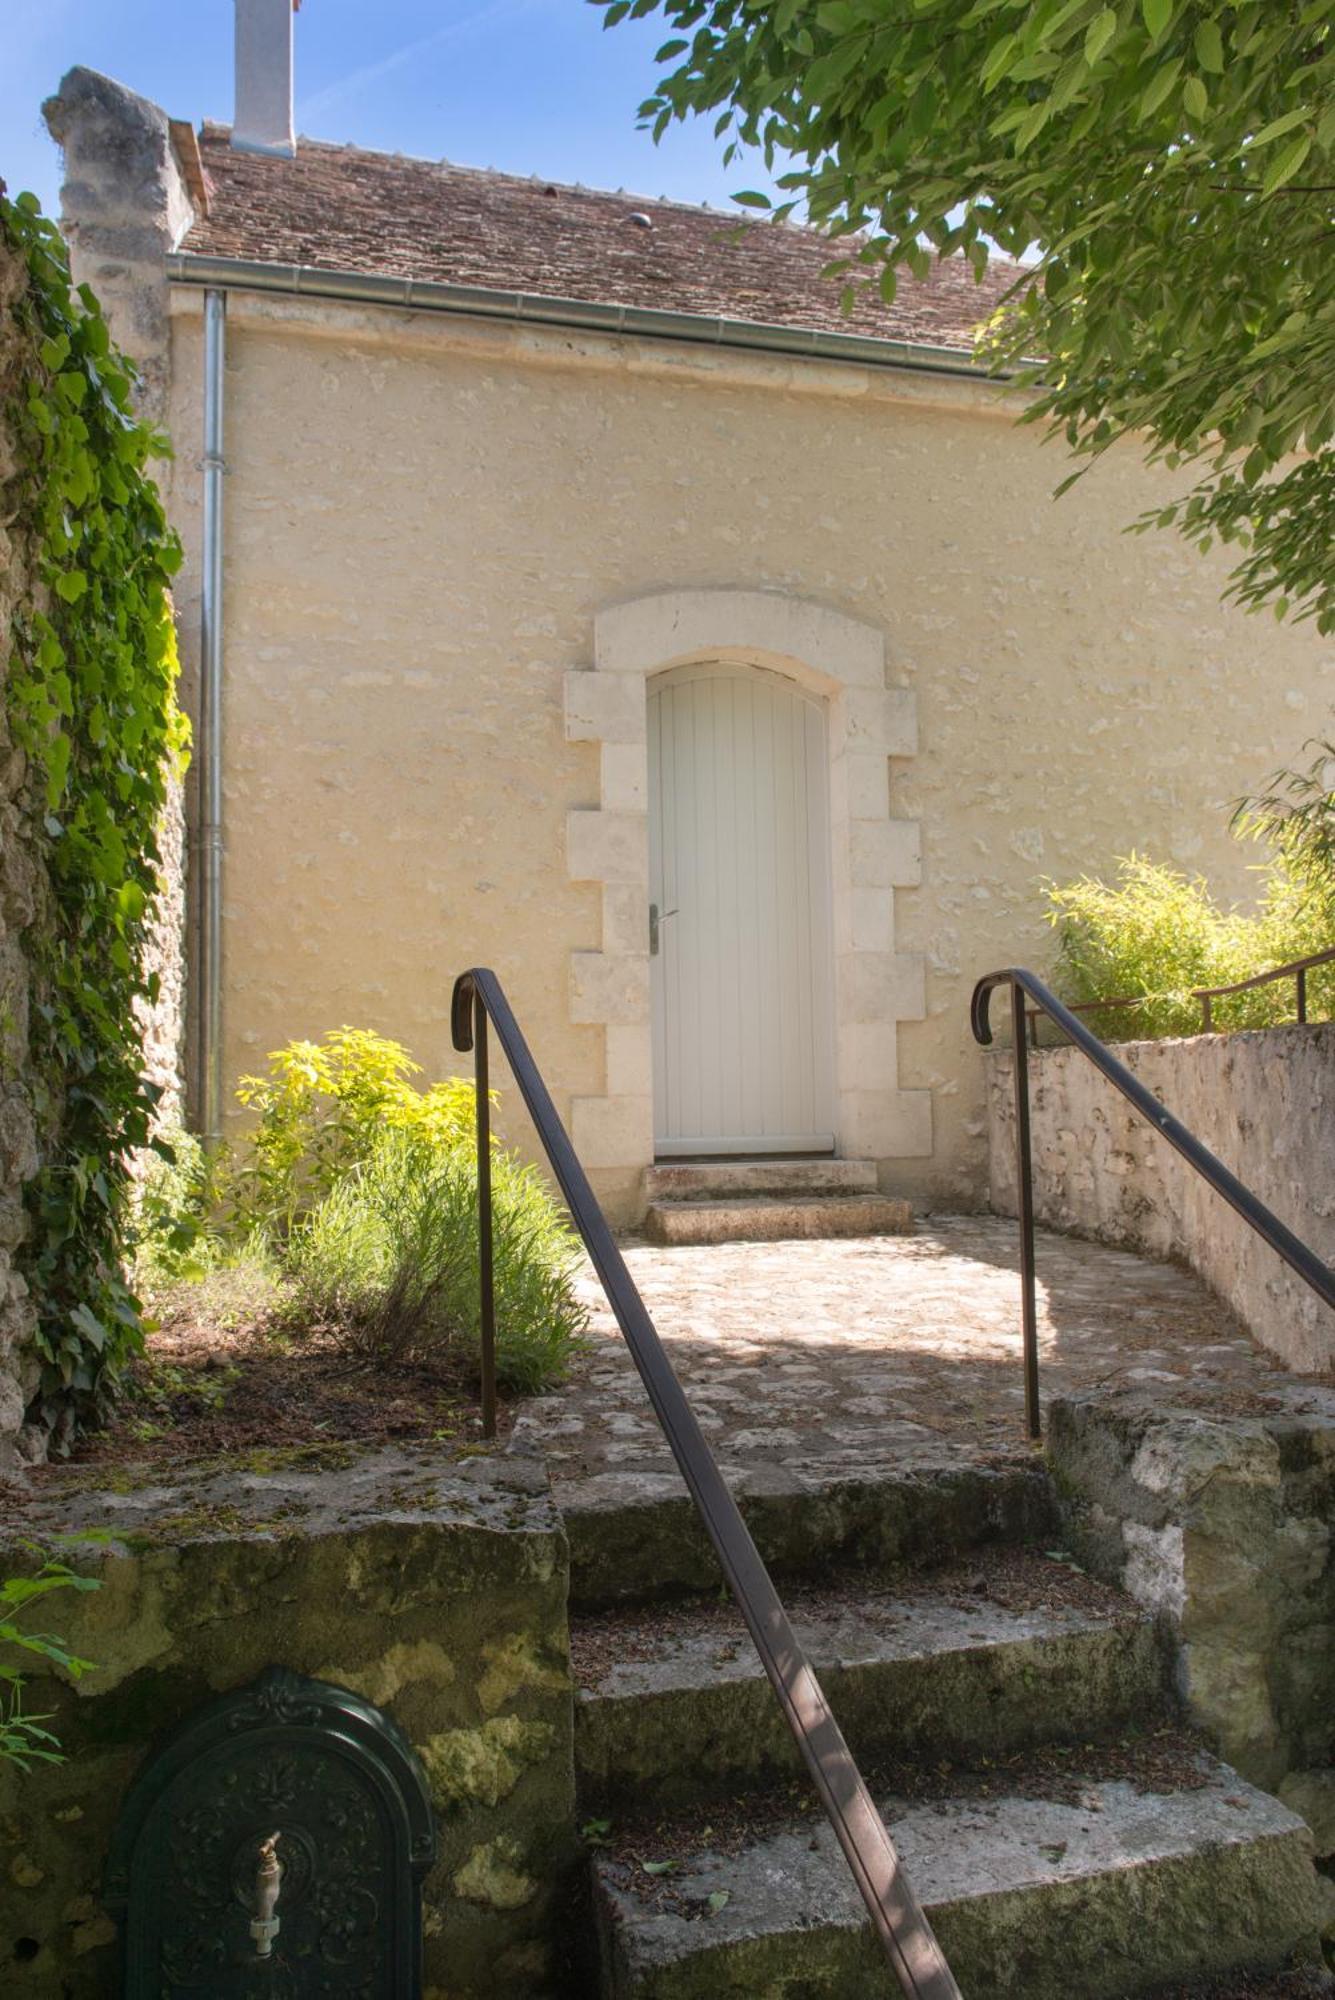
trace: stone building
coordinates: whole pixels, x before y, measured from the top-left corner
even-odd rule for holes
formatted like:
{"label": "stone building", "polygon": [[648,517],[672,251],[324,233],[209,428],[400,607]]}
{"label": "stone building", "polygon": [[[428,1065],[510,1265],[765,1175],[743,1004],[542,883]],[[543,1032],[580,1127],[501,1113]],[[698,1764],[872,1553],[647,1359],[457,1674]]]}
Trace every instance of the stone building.
{"label": "stone building", "polygon": [[882,1190],[969,1206],[987,1192],[983,1080],[966,1022],[970,982],[993,965],[1046,959],[1040,879],[1103,870],[1132,847],[1208,874],[1224,893],[1247,893],[1247,856],[1227,836],[1228,805],[1323,725],[1335,680],[1330,644],[1220,606],[1227,562],[1125,527],[1176,486],[1121,450],[1055,503],[1064,464],[971,359],[971,333],[1014,273],[995,270],[980,290],[962,265],[846,315],[814,235],[669,203],[299,140],[243,105],[246,144],[174,119],[106,79],[76,69],[47,110],[66,152],[65,218],[79,271],[103,295],[175,446],[169,505],[187,546],[178,599],[191,704],[199,710],[201,644],[217,696],[197,719],[192,845],[191,1067],[201,1123],[230,1116],[232,1082],[284,1040],[350,1022],[398,1036],[432,1075],[452,1066],[447,1010],[453,974],[478,961],[499,971],[597,1188],[617,1220],[634,1217],[656,1155],[823,1152],[874,1163]]}

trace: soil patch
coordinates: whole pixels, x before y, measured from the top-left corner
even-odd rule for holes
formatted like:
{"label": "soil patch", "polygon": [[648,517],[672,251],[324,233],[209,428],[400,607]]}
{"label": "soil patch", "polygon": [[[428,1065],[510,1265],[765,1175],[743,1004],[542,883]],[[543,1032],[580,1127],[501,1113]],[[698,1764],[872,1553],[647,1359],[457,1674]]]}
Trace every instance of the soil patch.
{"label": "soil patch", "polygon": [[[281,1450],[331,1443],[377,1444],[393,1441],[469,1442],[481,1436],[482,1422],[475,1371],[468,1357],[447,1358],[438,1366],[393,1366],[350,1356],[319,1331],[295,1339],[276,1328],[274,1282],[241,1270],[173,1289],[151,1303],[160,1323],[128,1375],[124,1394],[104,1427],[79,1437],[68,1458],[34,1470],[33,1478],[59,1477],[62,1464],[164,1464],[213,1459],[263,1448]],[[502,1436],[509,1431],[513,1412],[502,1407],[499,1425]]]}

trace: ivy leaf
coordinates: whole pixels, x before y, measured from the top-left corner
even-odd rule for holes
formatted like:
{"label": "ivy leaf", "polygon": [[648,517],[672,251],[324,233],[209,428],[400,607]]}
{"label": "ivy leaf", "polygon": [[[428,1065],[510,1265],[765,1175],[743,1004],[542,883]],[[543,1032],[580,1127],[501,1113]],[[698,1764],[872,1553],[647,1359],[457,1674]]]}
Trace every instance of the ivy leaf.
{"label": "ivy leaf", "polygon": [[96,1352],[101,1353],[106,1345],[106,1329],[94,1313],[82,1303],[75,1306],[70,1315],[71,1321],[84,1335]]}
{"label": "ivy leaf", "polygon": [[93,291],[71,285],[65,245],[31,196],[11,202],[0,190],[0,235],[26,262],[29,280],[5,360],[17,448],[5,466],[6,502],[38,530],[37,572],[50,586],[49,604],[17,606],[0,697],[9,733],[45,781],[47,810],[26,832],[49,886],[54,922],[31,930],[35,990],[28,1023],[34,1098],[50,1133],[46,1164],[29,1184],[25,1274],[38,1316],[33,1345],[43,1364],[38,1403],[50,1423],[64,1408],[81,1421],[104,1399],[143,1338],[143,1316],[120,1275],[131,1189],[126,1155],[147,1142],[157,1092],[144,1078],[134,1011],[156,984],[143,959],[148,904],[160,871],[156,830],[165,796],[167,761],[181,758],[187,738],[175,701],[177,665],[168,586],[180,552],[147,469],[164,444],[134,413],[130,392],[136,371],[114,348]]}

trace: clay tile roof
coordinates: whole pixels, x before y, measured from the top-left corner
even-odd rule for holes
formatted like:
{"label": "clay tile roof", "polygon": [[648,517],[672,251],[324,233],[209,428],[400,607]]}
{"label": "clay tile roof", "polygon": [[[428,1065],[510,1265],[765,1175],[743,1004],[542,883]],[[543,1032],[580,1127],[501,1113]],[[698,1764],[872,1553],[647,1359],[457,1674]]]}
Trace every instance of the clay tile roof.
{"label": "clay tile roof", "polygon": [[834,332],[848,332],[964,351],[1016,268],[995,259],[980,287],[962,258],[935,267],[928,281],[916,284],[904,273],[893,307],[867,297],[848,315],[841,310],[839,282],[820,275],[833,254],[828,241],[803,228],[748,220],[739,233],[737,216],[643,196],[606,192],[305,140],[293,160],[233,152],[226,127],[205,125],[199,149],[210,192],[209,213],[186,235],[183,250],[246,260],[303,265]]}

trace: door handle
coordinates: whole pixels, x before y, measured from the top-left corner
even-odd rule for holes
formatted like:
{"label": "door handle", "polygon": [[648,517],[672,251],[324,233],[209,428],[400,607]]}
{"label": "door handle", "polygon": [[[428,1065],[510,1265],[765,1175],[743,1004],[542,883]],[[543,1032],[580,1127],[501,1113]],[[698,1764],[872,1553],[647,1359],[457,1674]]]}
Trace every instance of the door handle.
{"label": "door handle", "polygon": [[660,924],[678,913],[677,907],[660,913],[658,904],[651,902],[649,906],[649,952],[651,956],[658,955],[660,950]]}

